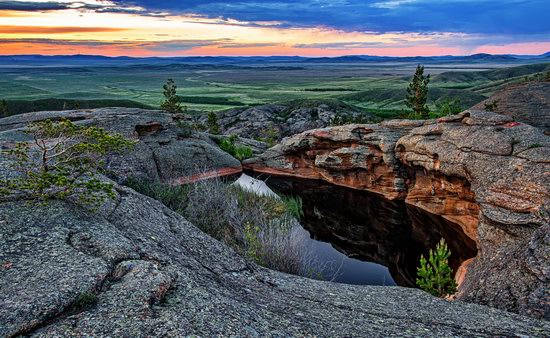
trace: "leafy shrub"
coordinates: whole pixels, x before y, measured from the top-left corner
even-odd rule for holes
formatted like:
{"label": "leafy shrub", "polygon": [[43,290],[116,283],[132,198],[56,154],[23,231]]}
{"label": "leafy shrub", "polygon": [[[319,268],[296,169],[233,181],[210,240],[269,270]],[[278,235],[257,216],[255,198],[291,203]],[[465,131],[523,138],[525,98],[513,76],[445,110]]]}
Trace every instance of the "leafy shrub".
{"label": "leafy shrub", "polygon": [[279,131],[277,128],[271,127],[273,128],[267,128],[263,130],[260,133],[261,136],[255,138],[259,141],[264,142],[269,146],[267,147],[272,147],[277,143],[279,136]]}
{"label": "leafy shrub", "polygon": [[177,136],[181,138],[188,138],[192,136],[193,132],[193,127],[189,122],[185,121],[178,120],[177,123],[177,125],[179,129],[177,135]]}
{"label": "leafy shrub", "polygon": [[463,111],[462,110],[460,99],[453,99],[447,98],[442,101],[437,103],[435,112],[430,113],[430,118],[437,118],[457,114]]}
{"label": "leafy shrub", "polygon": [[491,101],[493,102],[488,102],[484,104],[484,106],[485,110],[491,112],[495,112],[498,107],[498,101]]}
{"label": "leafy shrub", "polygon": [[420,265],[417,271],[418,277],[416,281],[417,285],[422,289],[435,296],[442,297],[456,292],[457,285],[452,275],[452,270],[447,263],[451,253],[446,244],[443,237],[434,250],[430,250],[428,259],[427,261],[423,254],[420,259]]}
{"label": "leafy shrub", "polygon": [[98,300],[98,299],[97,295],[91,292],[84,292],[79,295],[79,296],[72,305],[71,310],[76,311],[80,311],[87,308],[97,304]]}
{"label": "leafy shrub", "polygon": [[16,175],[12,178],[0,180],[0,197],[15,199],[23,199],[45,201],[51,199],[64,199],[76,197],[83,203],[94,205],[98,205],[107,197],[115,198],[112,184],[100,180],[95,176],[102,171],[105,163],[102,159],[110,153],[125,150],[135,143],[118,134],[110,134],[101,128],[74,125],[70,120],[55,121],[47,120],[29,125],[27,131],[33,138],[33,143],[27,142],[16,143],[15,147],[5,152],[7,156],[12,158]]}
{"label": "leafy shrub", "polygon": [[304,216],[303,215],[303,203],[301,198],[299,197],[285,196],[280,196],[281,199],[285,206],[285,208],[289,215],[297,219],[299,219]]}
{"label": "leafy shrub", "polygon": [[241,161],[245,159],[253,157],[253,152],[250,147],[237,145],[235,143],[237,139],[237,135],[233,135],[228,138],[223,138],[219,143],[219,147],[224,151]]}

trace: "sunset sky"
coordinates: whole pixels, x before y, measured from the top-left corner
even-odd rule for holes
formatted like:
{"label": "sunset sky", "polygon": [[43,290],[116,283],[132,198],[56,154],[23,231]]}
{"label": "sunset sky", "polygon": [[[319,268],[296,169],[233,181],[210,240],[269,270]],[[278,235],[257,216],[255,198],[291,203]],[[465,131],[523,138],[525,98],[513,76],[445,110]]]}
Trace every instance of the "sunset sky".
{"label": "sunset sky", "polygon": [[280,1],[264,0],[193,0],[189,1],[115,0],[48,1],[44,0],[0,1],[0,54],[87,54],[145,56],[226,55],[282,55],[331,56],[360,54],[397,56],[489,53],[500,54],[540,54],[550,51],[550,0],[449,0],[284,0]]}

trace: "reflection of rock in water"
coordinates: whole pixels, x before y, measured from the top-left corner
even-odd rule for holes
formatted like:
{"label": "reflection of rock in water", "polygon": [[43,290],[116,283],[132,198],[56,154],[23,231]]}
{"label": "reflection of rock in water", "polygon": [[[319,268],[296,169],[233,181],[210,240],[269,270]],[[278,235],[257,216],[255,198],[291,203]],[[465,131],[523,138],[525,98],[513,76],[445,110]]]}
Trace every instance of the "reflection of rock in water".
{"label": "reflection of rock in water", "polygon": [[320,181],[270,178],[267,183],[273,189],[282,193],[300,196],[303,201],[304,216],[302,223],[315,239],[331,243],[333,247],[351,257],[381,264],[388,267],[396,283],[403,286],[415,286],[416,270],[421,253],[427,253],[429,248],[433,248],[443,235],[453,252],[450,263],[456,271],[461,262],[476,255],[476,244],[464,234],[459,226],[451,224],[440,217],[411,206],[406,206],[403,201],[390,201],[371,193],[334,186]]}

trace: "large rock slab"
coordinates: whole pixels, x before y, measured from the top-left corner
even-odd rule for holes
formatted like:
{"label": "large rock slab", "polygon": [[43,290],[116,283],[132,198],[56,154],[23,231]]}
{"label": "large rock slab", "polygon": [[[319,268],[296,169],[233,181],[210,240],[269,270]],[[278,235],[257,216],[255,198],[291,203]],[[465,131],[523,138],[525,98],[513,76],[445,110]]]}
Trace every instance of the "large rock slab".
{"label": "large rock slab", "polygon": [[[187,221],[158,202],[116,184],[117,199],[94,214],[68,202],[54,201],[47,205],[30,205],[19,202],[0,203],[0,335],[8,337],[20,335],[43,337],[180,337],[193,335],[204,336],[381,336],[520,336],[547,337],[550,333],[550,323],[479,305],[447,301],[433,297],[419,290],[396,287],[360,287],[317,281],[270,271],[249,263],[228,247],[204,234]],[[83,302],[85,295],[95,301]]]}
{"label": "large rock slab", "polygon": [[104,128],[109,131],[119,133],[138,142],[132,152],[110,156],[107,168],[111,173],[111,177],[116,179],[120,182],[131,176],[139,176],[174,184],[191,181],[204,176],[219,176],[236,174],[241,172],[241,165],[239,161],[220,149],[217,145],[206,133],[194,133],[189,137],[183,137],[176,121],[183,116],[169,114],[165,112],[130,108],[106,108],[102,109],[41,112],[22,114],[0,119],[0,141],[5,145],[18,141],[24,141],[30,138],[23,131],[27,124],[48,119],[54,120],[68,119],[78,124],[91,125]]}
{"label": "large rock slab", "polygon": [[537,127],[541,128],[550,134],[550,77],[544,81],[532,81],[524,83],[510,85],[499,91],[489,98],[472,107],[472,109],[484,109],[486,105],[495,105],[493,111],[497,113],[512,117],[515,121],[522,122]]}
{"label": "large rock slab", "polygon": [[467,262],[460,270],[458,298],[538,317],[550,318],[550,273],[550,259],[547,234],[550,218],[550,141],[541,129],[513,121],[511,117],[488,112],[471,110],[458,115],[430,121],[389,121],[378,124],[354,125],[313,130],[287,138],[261,156],[245,162],[245,168],[260,173],[323,180],[335,184],[376,193],[390,200],[403,199],[409,204],[428,213],[439,215],[466,235],[477,242],[478,254],[476,259]]}

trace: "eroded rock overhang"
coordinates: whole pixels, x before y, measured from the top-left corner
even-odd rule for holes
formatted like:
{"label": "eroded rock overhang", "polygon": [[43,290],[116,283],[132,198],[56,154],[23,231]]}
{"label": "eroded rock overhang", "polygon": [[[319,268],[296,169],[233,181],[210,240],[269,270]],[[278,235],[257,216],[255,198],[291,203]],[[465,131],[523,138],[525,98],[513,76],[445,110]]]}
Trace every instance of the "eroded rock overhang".
{"label": "eroded rock overhang", "polygon": [[[313,130],[287,138],[259,157],[244,162],[244,168],[256,173],[323,180],[333,184],[376,193],[389,200],[404,200],[409,205],[442,217],[459,227],[466,235],[477,243],[478,253],[476,259],[464,262],[457,277],[462,284],[458,294],[466,299],[499,306],[498,293],[506,288],[514,303],[507,303],[500,307],[518,311],[531,311],[534,306],[542,315],[548,315],[548,304],[544,305],[541,299],[529,296],[543,288],[548,288],[549,276],[545,272],[550,264],[547,243],[531,239],[549,225],[550,185],[550,142],[541,129],[515,122],[509,117],[483,111],[466,111],[458,115],[427,121],[394,120],[372,125],[351,125]],[[522,270],[518,280],[507,277],[507,265]],[[524,263],[535,261],[543,269],[533,269]],[[497,272],[489,267],[501,264]],[[528,243],[534,249],[526,250]]]}

